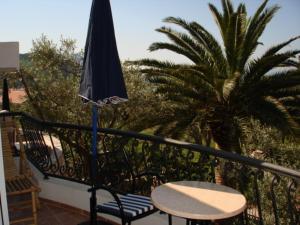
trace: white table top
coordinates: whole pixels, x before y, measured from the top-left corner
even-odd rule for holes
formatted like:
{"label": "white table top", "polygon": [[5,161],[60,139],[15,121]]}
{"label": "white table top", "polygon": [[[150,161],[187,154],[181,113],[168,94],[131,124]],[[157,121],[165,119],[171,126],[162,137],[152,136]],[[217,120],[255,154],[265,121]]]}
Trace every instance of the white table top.
{"label": "white table top", "polygon": [[229,218],[237,215],[244,211],[246,207],[246,199],[241,193],[229,187],[212,183],[193,181],[179,181],[164,184],[159,186],[152,191],[151,196],[154,205],[159,209],[169,214],[185,218],[199,220],[212,220]]}

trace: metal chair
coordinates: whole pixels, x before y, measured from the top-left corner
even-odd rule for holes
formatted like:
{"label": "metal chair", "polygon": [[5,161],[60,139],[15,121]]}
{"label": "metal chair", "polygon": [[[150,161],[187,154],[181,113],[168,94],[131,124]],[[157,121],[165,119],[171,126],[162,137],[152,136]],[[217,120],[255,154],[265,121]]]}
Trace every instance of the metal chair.
{"label": "metal chair", "polygon": [[[6,188],[8,199],[15,198],[16,201],[8,205],[9,212],[21,211],[27,208],[32,208],[32,215],[23,217],[14,218],[10,220],[10,224],[23,223],[23,222],[32,221],[33,225],[37,225],[37,209],[39,205],[37,193],[40,191],[39,187],[35,184],[32,178],[29,168],[26,164],[26,158],[24,150],[23,141],[19,131],[14,122],[10,117],[3,117],[0,122],[1,130],[2,146],[5,176]],[[13,157],[13,151],[12,145],[10,139],[12,128],[14,128],[16,132],[16,138],[19,143],[20,149],[20,165],[18,170],[15,161]],[[31,196],[30,200],[20,200],[23,196],[30,194]]]}
{"label": "metal chair", "polygon": [[[106,190],[112,196],[112,200],[107,202],[102,202],[97,205],[95,210],[99,213],[109,214],[110,215],[115,216],[121,219],[122,225],[131,224],[131,222],[147,216],[158,211],[154,206],[149,196],[153,188],[164,182],[162,178],[157,173],[150,171],[134,171],[134,166],[129,161],[126,153],[124,149],[122,149],[122,145],[118,146],[120,147],[98,155],[99,162],[103,163],[100,170],[99,178],[97,183],[102,185],[95,186],[94,190],[100,190],[98,189]],[[92,191],[92,187],[91,189],[88,191]]]}
{"label": "metal chair", "polygon": [[[158,211],[158,209],[154,207],[150,198],[150,197],[142,195],[133,191],[132,193],[125,193],[122,191],[115,189],[111,187],[101,186],[94,187],[98,190],[100,189],[108,191],[112,196],[113,200],[108,202],[102,203],[97,205],[96,210],[99,213],[109,214],[120,218],[122,222],[122,225],[127,225],[125,224],[131,225],[131,222],[147,216]],[[162,182],[156,174],[150,173],[144,173],[137,176],[133,177],[132,181],[136,182],[137,181],[143,180],[149,183],[149,182],[153,184],[152,187]]]}

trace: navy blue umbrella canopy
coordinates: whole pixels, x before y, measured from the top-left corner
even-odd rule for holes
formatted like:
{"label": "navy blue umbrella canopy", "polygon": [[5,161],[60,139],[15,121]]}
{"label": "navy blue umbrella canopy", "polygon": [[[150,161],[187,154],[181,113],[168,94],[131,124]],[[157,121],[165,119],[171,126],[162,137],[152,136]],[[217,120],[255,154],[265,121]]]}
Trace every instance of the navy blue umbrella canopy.
{"label": "navy blue umbrella canopy", "polygon": [[79,94],[85,101],[89,101],[100,106],[112,103],[114,104],[128,99],[127,95],[117,48],[112,17],[111,8],[109,0],[93,0],[89,23],[88,33],[86,41],[85,51],[80,86]]}

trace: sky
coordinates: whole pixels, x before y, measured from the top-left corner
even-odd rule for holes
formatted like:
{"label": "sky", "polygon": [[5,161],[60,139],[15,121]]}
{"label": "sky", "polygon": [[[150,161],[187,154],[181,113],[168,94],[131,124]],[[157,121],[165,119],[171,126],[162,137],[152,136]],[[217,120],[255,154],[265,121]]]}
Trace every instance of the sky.
{"label": "sky", "polygon": [[[148,58],[154,58],[179,62],[188,62],[185,58],[169,52],[165,50],[150,53],[148,49],[152,42],[168,41],[165,36],[155,31],[158,27],[169,25],[162,22],[163,19],[169,16],[180,17],[188,21],[196,21],[202,25],[220,40],[220,36],[217,27],[209,10],[208,6],[208,2],[212,3],[221,9],[220,0],[111,0],[112,11],[113,15],[116,37],[119,53],[121,60]],[[20,41],[20,53],[29,52],[32,46],[32,40],[39,38],[43,34],[58,44],[61,37],[76,39],[78,50],[84,48],[87,31],[90,9],[92,0],[0,0],[1,13],[0,14],[0,41]],[[275,44],[285,41],[294,36],[300,35],[300,0],[269,0],[269,6],[277,4],[281,7],[265,31],[261,39],[264,44],[257,51],[257,56],[265,50]],[[236,7],[241,2],[245,3],[248,11],[248,15],[252,15],[257,8],[261,4],[262,0],[231,0]],[[300,49],[300,39],[288,47]]]}

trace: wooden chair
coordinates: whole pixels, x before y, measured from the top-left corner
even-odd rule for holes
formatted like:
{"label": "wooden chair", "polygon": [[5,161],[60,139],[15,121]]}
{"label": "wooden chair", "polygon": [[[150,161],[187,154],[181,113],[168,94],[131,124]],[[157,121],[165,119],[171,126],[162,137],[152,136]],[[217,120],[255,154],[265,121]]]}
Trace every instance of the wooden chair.
{"label": "wooden chair", "polygon": [[[30,200],[25,200],[17,201],[11,204],[9,203],[8,207],[10,212],[20,211],[28,208],[32,208],[32,215],[21,218],[20,217],[10,220],[10,224],[22,223],[32,221],[32,224],[37,225],[37,216],[38,198],[37,194],[40,190],[33,180],[27,164],[26,166],[26,159],[23,142],[21,135],[14,122],[10,117],[3,117],[0,122],[1,130],[2,146],[4,166],[5,178],[6,184],[6,188],[8,199],[13,198],[18,198],[13,200],[19,200],[26,195],[31,194]],[[18,170],[13,155],[14,150],[13,149],[10,140],[12,128],[15,128],[17,141],[19,141],[20,151],[20,165]]]}

